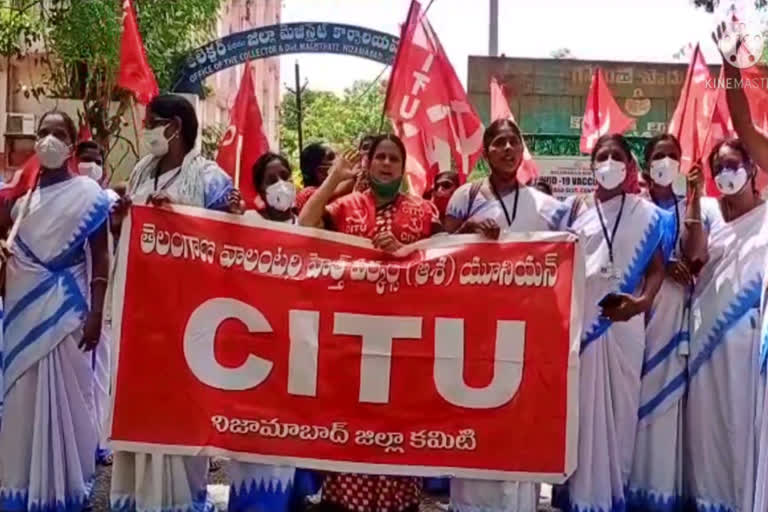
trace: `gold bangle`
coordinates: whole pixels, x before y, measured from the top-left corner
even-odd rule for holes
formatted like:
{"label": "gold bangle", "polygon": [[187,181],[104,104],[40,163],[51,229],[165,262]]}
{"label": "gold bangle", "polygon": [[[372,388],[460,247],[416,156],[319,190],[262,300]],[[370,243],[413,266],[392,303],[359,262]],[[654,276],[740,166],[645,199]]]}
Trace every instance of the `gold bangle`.
{"label": "gold bangle", "polygon": [[692,219],[688,218],[690,219],[685,219],[684,223],[687,224],[702,224],[702,221],[699,219]]}
{"label": "gold bangle", "polygon": [[108,283],[108,279],[104,277],[95,277],[91,279],[91,283],[92,285],[97,283],[100,282]]}

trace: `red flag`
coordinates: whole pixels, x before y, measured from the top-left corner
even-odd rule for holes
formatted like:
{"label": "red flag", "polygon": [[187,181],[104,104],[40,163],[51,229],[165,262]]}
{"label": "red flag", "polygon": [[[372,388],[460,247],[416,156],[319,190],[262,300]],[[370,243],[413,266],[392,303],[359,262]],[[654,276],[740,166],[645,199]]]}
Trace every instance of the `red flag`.
{"label": "red flag", "polygon": [[27,159],[24,165],[15,171],[10,179],[0,185],[0,199],[5,200],[14,200],[22,196],[31,188],[35,186],[40,172],[40,164],[37,156],[34,154]]}
{"label": "red flag", "polygon": [[92,135],[87,121],[83,120],[80,125],[77,140],[78,143],[93,140]]}
{"label": "red flag", "polygon": [[252,178],[252,169],[258,158],[269,150],[268,140],[263,130],[263,121],[257,100],[249,61],[245,65],[239,89],[233,106],[230,112],[230,120],[229,125],[220,142],[217,158],[217,163],[232,177],[236,187],[240,189],[246,204],[250,207],[258,197]]}
{"label": "red flag", "polygon": [[693,52],[679,101],[668,127],[668,132],[676,136],[682,146],[681,172],[687,174],[694,162],[700,159],[705,159],[708,152],[706,146],[710,137],[706,135],[710,131],[718,98],[717,90],[707,86],[711,81],[711,75],[698,45]]}
{"label": "red flag", "polygon": [[[491,116],[491,121],[495,121],[499,119],[508,119],[516,123],[514,116],[511,111],[505,94],[502,86],[498,82],[494,76],[490,84]],[[523,161],[517,173],[517,179],[523,184],[528,183],[535,179],[539,175],[537,166],[530,153],[524,140],[523,141]]]}
{"label": "red flag", "polygon": [[581,152],[590,154],[600,136],[608,134],[623,134],[634,124],[634,120],[626,116],[617,104],[606,82],[601,68],[595,68],[586,103],[580,146]]}
{"label": "red flag", "polygon": [[385,109],[398,134],[402,138],[408,152],[406,167],[409,191],[420,196],[431,186],[437,173],[451,169],[452,156],[461,180],[465,180],[482,152],[483,125],[469,101],[465,92],[433,29],[421,12],[421,5],[414,0],[410,7],[390,79]]}
{"label": "red flag", "polygon": [[132,92],[138,102],[146,105],[160,92],[153,72],[149,64],[138,27],[136,16],[132,5],[131,0],[123,0],[123,27],[120,50],[120,65],[116,85]]}

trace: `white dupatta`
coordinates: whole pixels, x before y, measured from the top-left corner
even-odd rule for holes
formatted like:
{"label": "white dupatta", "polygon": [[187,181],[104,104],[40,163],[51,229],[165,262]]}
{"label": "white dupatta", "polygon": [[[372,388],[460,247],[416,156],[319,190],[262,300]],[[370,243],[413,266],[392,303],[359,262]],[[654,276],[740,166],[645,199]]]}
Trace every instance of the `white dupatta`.
{"label": "white dupatta", "polygon": [[65,337],[81,327],[88,309],[85,246],[89,237],[106,222],[110,202],[99,185],[88,177],[76,177],[35,191],[31,197],[29,213],[21,222],[18,234],[7,269],[4,328],[4,385],[6,394],[18,377],[49,352]]}

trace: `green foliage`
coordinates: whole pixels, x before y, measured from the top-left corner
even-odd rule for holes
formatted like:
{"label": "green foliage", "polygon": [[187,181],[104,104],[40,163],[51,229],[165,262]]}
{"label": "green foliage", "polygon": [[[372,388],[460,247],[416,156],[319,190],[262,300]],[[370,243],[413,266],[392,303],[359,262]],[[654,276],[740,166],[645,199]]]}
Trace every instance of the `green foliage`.
{"label": "green foliage", "polygon": [[[302,93],[303,129],[303,142],[305,146],[310,143],[320,141],[326,142],[338,148],[354,147],[363,135],[379,132],[379,128],[386,91],[386,83],[357,81],[340,96],[330,92],[306,90]],[[298,172],[299,153],[298,142],[298,120],[295,94],[289,92],[284,94],[281,107],[280,144],[281,150],[292,164],[294,171]],[[392,129],[389,121],[385,120],[382,130],[388,133]]]}
{"label": "green foliage", "polygon": [[[45,76],[42,83],[21,84],[36,97],[45,96],[82,99],[83,113],[96,140],[109,150],[120,138],[121,129],[129,124],[124,117],[128,110],[127,93],[114,87],[119,66],[119,51],[122,27],[122,0],[0,0],[0,54],[7,57],[22,56],[33,46],[38,45],[45,51],[34,59],[45,64]],[[161,91],[170,90],[177,66],[187,53],[212,38],[221,0],[133,0],[139,27],[150,64],[153,69]],[[111,108],[111,101],[120,100],[119,109]]]}
{"label": "green foliage", "polygon": [[[697,7],[705,9],[708,12],[714,12],[714,9],[719,6],[720,0],[692,0],[693,4]],[[768,0],[754,0],[756,8],[762,8],[768,6]]]}
{"label": "green foliage", "polygon": [[173,85],[172,81],[179,65],[189,51],[209,41],[215,34],[217,15],[222,0],[186,0],[180,1],[158,0],[136,0],[136,6],[138,21],[150,64],[154,71],[161,90],[170,90]]}
{"label": "green foliage", "polygon": [[37,38],[38,28],[33,10],[37,0],[27,0],[23,2],[12,2],[12,0],[0,0],[0,56],[8,58],[19,54],[25,46],[30,46]]}
{"label": "green foliage", "polygon": [[213,160],[215,159],[218,149],[219,143],[228,126],[224,124],[213,124],[204,127],[202,131],[201,150],[201,154],[206,158]]}

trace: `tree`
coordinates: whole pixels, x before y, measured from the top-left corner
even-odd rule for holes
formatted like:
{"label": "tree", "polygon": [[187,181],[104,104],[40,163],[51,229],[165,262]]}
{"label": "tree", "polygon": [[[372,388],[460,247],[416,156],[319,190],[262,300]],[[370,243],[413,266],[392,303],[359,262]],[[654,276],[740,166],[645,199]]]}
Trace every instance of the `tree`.
{"label": "tree", "polygon": [[555,59],[566,59],[573,58],[573,54],[569,48],[560,48],[555,50],[550,53],[550,56]]}
{"label": "tree", "polygon": [[[325,91],[306,90],[302,93],[303,129],[303,142],[305,146],[311,142],[323,141],[340,148],[355,146],[364,134],[378,133],[381,119],[386,90],[386,84],[382,82],[357,81],[341,95]],[[281,105],[280,145],[282,151],[293,165],[295,174],[299,174],[298,121],[295,93],[285,93]],[[385,120],[382,130],[390,132],[391,128],[389,121]]]}
{"label": "tree", "polygon": [[[703,8],[708,12],[714,12],[715,8],[720,4],[720,0],[691,0],[696,7]],[[762,8],[768,6],[768,0],[754,0],[756,8]]]}
{"label": "tree", "polygon": [[[87,120],[95,139],[109,150],[120,137],[121,129],[128,124],[123,118],[129,104],[127,93],[117,89],[114,84],[119,64],[119,48],[122,25],[122,0],[0,0],[0,53],[7,58],[22,57],[35,45],[41,45],[44,51],[39,59],[45,67],[45,78],[41,84],[24,84],[25,90],[36,97],[47,96],[82,100],[82,116]],[[177,67],[191,49],[202,44],[212,36],[221,0],[186,0],[179,2],[160,0],[134,0],[140,30],[149,59],[161,90],[170,90]],[[120,106],[116,110],[110,106],[112,101],[120,101]]]}

